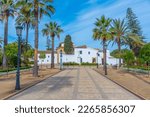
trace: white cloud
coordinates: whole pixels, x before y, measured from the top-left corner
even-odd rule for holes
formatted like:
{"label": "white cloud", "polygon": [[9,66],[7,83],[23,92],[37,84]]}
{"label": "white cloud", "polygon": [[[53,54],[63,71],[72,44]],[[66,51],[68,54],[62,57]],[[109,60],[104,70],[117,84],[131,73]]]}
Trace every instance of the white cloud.
{"label": "white cloud", "polygon": [[[95,19],[102,17],[100,16],[104,14],[108,17],[113,18],[125,18],[126,13],[126,9],[129,7],[131,7],[137,16],[141,24],[143,31],[144,35],[147,37],[149,42],[150,42],[150,20],[149,22],[150,16],[150,0],[118,0],[109,5],[107,4],[94,4],[98,2],[98,0],[87,0],[87,2],[89,5],[89,7],[86,7],[79,12],[76,13],[76,19],[70,23],[66,25],[63,25],[63,21],[59,21],[59,19],[57,19],[57,20],[64,30],[64,32],[61,36],[61,39],[63,40],[59,40],[55,41],[57,46],[59,42],[63,41],[64,38],[66,34],[71,34],[72,36],[73,41],[77,44],[81,45],[82,44],[86,44],[90,46],[97,47],[99,47],[99,43],[96,42],[92,40],[92,30],[94,26]],[[15,41],[16,36],[14,24],[14,20],[11,20],[13,21],[9,23],[9,34],[12,38],[13,36]],[[46,43],[46,37],[43,37],[40,31],[39,42],[39,48],[42,49],[45,47]],[[33,45],[34,41],[34,31],[32,30],[30,30],[30,38],[29,42]],[[4,27],[3,24],[0,23],[0,36],[3,37],[3,31]],[[44,18],[46,19],[41,22],[40,29],[44,28],[43,27],[43,26],[48,19]],[[70,3],[68,2],[65,4],[67,5]]]}
{"label": "white cloud", "polygon": [[[149,35],[150,30],[149,25],[150,27],[150,21],[149,23],[150,15],[150,8],[148,2],[149,1],[137,0],[128,0],[124,1],[120,0],[109,6],[94,5],[92,8],[84,9],[78,13],[77,12],[77,16],[76,20],[69,24],[64,27],[67,33],[73,34],[72,35],[72,37],[75,38],[76,43],[81,44],[81,43],[85,44],[82,42],[91,42],[92,38],[92,30],[94,25],[92,24],[94,23],[96,18],[100,18],[104,13],[107,17],[114,18],[125,18],[126,13],[126,9],[129,7],[131,7],[137,16],[141,24],[143,31],[145,35],[149,40],[150,42],[150,33]],[[94,40],[93,42],[94,44],[92,44],[94,47],[98,47],[100,45],[96,42],[94,43]],[[88,45],[92,45],[90,44],[92,43],[88,43]],[[88,1],[89,2],[92,0]]]}

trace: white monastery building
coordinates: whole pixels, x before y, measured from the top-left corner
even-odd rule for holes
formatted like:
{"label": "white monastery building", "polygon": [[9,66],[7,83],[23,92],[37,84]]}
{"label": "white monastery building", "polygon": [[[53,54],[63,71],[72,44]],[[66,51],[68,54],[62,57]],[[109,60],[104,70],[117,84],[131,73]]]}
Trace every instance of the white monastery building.
{"label": "white monastery building", "polygon": [[[72,54],[65,54],[64,49],[64,43],[61,43],[57,49],[55,53],[55,59],[54,57],[55,64],[59,64],[60,62],[60,51],[62,51],[62,59],[63,63],[73,62],[81,64],[82,63],[94,63],[103,64],[103,51],[101,50],[89,47],[85,46],[87,45],[79,46],[74,47],[74,53]],[[38,56],[38,62],[39,66],[41,64],[51,64],[51,52],[49,51],[43,51],[45,54],[46,55],[45,58],[39,58],[41,51],[39,51]],[[107,50],[107,64],[110,65],[114,65],[119,64],[119,59],[113,58],[115,57],[110,56],[110,52],[111,51]]]}

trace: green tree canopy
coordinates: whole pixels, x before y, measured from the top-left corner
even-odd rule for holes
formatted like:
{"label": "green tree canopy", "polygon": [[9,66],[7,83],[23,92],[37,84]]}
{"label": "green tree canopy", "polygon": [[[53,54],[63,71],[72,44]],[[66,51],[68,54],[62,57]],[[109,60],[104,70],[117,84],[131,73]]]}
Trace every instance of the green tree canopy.
{"label": "green tree canopy", "polygon": [[143,58],[145,62],[150,62],[150,43],[149,43],[145,45],[144,45],[140,51],[140,57],[142,60]]}
{"label": "green tree canopy", "polygon": [[135,57],[133,52],[130,50],[125,51],[122,55],[122,57],[124,61],[127,65],[127,66],[135,64],[134,63]]}
{"label": "green tree canopy", "polygon": [[139,44],[139,41],[141,41],[141,43],[144,42],[144,37],[142,33],[142,29],[141,28],[140,23],[136,15],[132,10],[133,9],[129,8],[127,10],[127,14],[126,16],[128,29],[130,33],[127,40],[126,39],[126,43],[129,45],[130,49],[132,49],[136,57],[137,55],[138,57],[140,49],[142,45],[143,44]]}
{"label": "green tree canopy", "polygon": [[25,58],[26,57],[29,58],[33,58],[34,54],[34,50],[32,49],[28,50],[24,53]]}
{"label": "green tree canopy", "polygon": [[[114,50],[111,52],[110,55],[116,58],[120,58],[120,57],[123,58],[124,53],[126,53],[127,51],[129,51],[128,49],[122,49],[119,54],[119,50],[118,49]],[[119,55],[120,54],[120,55]]]}
{"label": "green tree canopy", "polygon": [[130,32],[136,34],[140,36],[142,36],[142,31],[139,20],[138,19],[136,15],[132,10],[133,9],[129,8],[128,7],[126,16],[127,20],[127,25]]}
{"label": "green tree canopy", "polygon": [[[18,47],[18,43],[16,42],[14,42],[9,44],[5,47],[6,51],[5,53],[6,55],[9,66],[10,65],[16,66],[17,62]],[[29,62],[25,60],[27,59],[23,59],[25,58],[29,59],[27,58],[32,58],[34,53],[33,51],[34,51],[28,43],[27,49],[28,48],[27,52],[26,50],[25,52],[26,47],[26,43],[23,41],[21,41],[21,55],[22,63],[29,64],[25,62]]]}
{"label": "green tree canopy", "polygon": [[5,48],[6,50],[5,55],[6,53],[7,58],[11,58],[13,56],[17,56],[18,48],[18,46],[16,42],[8,44]]}
{"label": "green tree canopy", "polygon": [[46,54],[43,52],[41,52],[39,58],[44,59],[46,58]]}
{"label": "green tree canopy", "polygon": [[66,54],[73,54],[74,50],[73,45],[73,41],[72,43],[71,37],[72,36],[68,35],[65,37],[64,46],[64,50]]}
{"label": "green tree canopy", "polygon": [[5,47],[6,50],[5,53],[9,67],[11,64],[12,66],[16,66],[17,64],[17,59],[18,47],[17,43],[13,42],[15,43],[11,43],[6,46]]}

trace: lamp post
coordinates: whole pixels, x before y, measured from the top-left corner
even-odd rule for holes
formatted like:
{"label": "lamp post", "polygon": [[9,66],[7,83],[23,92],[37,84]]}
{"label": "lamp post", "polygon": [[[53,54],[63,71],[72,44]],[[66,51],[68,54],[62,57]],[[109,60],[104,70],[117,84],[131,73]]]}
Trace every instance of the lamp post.
{"label": "lamp post", "polygon": [[21,49],[20,44],[22,33],[23,28],[20,24],[16,26],[16,33],[18,37],[18,48],[17,61],[17,66],[16,79],[16,85],[15,90],[20,90],[20,63],[21,53]]}
{"label": "lamp post", "polygon": [[60,69],[61,71],[63,66],[62,57],[62,50],[60,50]]}
{"label": "lamp post", "polygon": [[107,62],[106,64],[107,59],[106,61],[107,57],[106,58],[107,54],[107,45],[105,41],[104,48],[104,55],[105,53],[104,60],[104,65],[105,75],[107,75]]}

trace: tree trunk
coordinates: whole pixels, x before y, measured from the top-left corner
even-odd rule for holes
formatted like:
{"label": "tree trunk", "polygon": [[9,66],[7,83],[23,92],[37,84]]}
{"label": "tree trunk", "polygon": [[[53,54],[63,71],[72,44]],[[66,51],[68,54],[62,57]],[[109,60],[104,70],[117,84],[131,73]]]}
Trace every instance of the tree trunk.
{"label": "tree trunk", "polygon": [[103,47],[104,51],[103,49],[104,62],[104,67],[105,75],[107,75],[107,57],[106,52],[107,54],[106,47],[106,39],[103,39]]}
{"label": "tree trunk", "polygon": [[[25,49],[26,53],[28,50],[28,36],[29,28],[29,24],[27,22],[26,27],[26,49],[25,47],[26,51]],[[28,57],[26,56],[24,56],[25,64],[28,65]]]}
{"label": "tree trunk", "polygon": [[52,37],[52,46],[51,59],[51,68],[54,68],[54,37]]}
{"label": "tree trunk", "polygon": [[135,46],[137,47],[133,47],[132,50],[134,53],[135,57],[138,57],[139,55],[139,54],[141,47]]}
{"label": "tree trunk", "polygon": [[103,70],[105,70],[105,66],[104,65],[105,61],[104,58],[105,48],[104,44],[105,42],[103,40],[103,59],[102,63],[103,67]]}
{"label": "tree trunk", "polygon": [[120,38],[118,40],[118,45],[119,57],[119,69],[121,66],[121,49]]}
{"label": "tree trunk", "polygon": [[5,22],[4,26],[5,24],[4,29],[4,45],[7,45],[8,43],[8,16],[6,16]]}
{"label": "tree trunk", "polygon": [[7,64],[6,61],[7,63],[6,58],[5,51],[5,47],[8,43],[8,16],[6,14],[6,17],[4,27],[4,43],[3,56],[3,68],[6,68]]}
{"label": "tree trunk", "polygon": [[35,47],[34,50],[35,48],[34,53],[34,66],[33,75],[34,77],[38,77],[38,62],[37,64],[38,60],[38,7],[36,7],[35,10],[35,41],[34,39],[35,43]]}
{"label": "tree trunk", "polygon": [[29,24],[27,22],[26,27],[26,53],[28,49],[27,47],[28,43],[28,38],[29,28]]}

